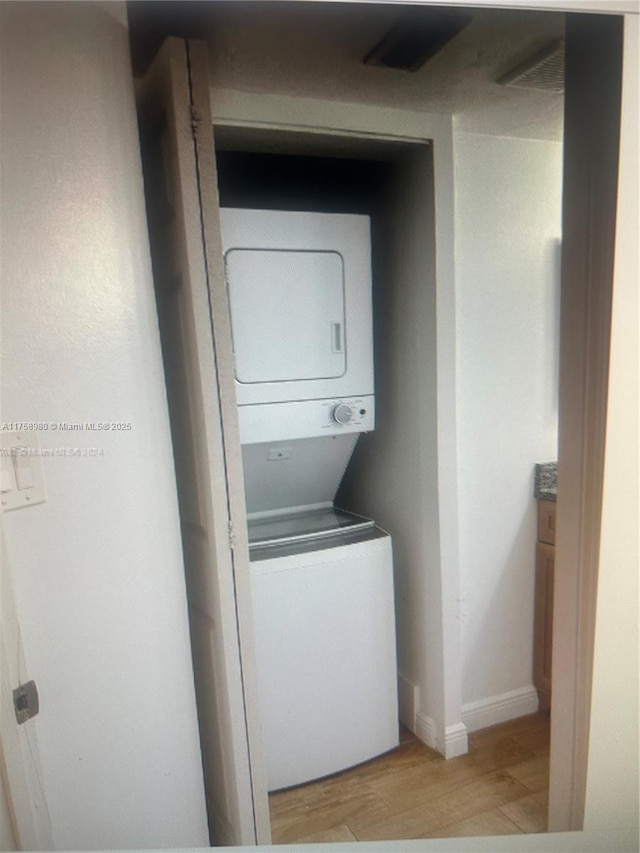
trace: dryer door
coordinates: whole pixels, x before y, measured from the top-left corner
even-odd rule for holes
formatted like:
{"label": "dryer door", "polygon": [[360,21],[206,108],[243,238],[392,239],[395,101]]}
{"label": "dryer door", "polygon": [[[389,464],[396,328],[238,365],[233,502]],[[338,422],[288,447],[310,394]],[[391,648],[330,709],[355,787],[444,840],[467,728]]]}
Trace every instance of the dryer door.
{"label": "dryer door", "polygon": [[341,255],[334,251],[308,251],[245,249],[231,249],[226,256],[226,273],[232,323],[237,381],[244,384],[336,378],[343,375],[346,369],[344,280],[344,267]]}
{"label": "dryer door", "polygon": [[235,362],[236,391],[238,406],[366,396],[373,394],[373,365],[370,218],[362,215],[225,208],[220,211]]}

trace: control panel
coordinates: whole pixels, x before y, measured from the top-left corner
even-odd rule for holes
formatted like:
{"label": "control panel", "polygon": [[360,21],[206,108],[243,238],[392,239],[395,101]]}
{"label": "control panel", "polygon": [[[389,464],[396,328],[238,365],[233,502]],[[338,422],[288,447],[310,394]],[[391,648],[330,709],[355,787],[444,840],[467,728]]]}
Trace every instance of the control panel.
{"label": "control panel", "polygon": [[374,429],[374,407],[375,397],[371,396],[313,400],[282,403],[238,406],[241,444],[250,444],[353,433],[368,432]]}

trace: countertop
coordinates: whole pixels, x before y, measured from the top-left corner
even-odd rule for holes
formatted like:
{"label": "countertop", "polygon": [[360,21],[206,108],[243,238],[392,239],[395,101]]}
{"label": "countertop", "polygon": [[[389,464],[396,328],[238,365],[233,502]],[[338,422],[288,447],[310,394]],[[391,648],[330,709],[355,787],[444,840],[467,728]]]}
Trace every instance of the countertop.
{"label": "countertop", "polygon": [[543,463],[537,463],[535,466],[535,478],[534,497],[539,500],[546,500],[555,501],[557,492],[557,461]]}

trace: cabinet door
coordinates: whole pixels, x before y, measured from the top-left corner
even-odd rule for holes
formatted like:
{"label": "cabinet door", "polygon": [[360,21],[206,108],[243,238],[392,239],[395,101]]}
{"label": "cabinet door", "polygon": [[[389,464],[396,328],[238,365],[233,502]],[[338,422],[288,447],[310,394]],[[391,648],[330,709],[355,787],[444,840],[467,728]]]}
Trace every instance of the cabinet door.
{"label": "cabinet door", "polygon": [[547,500],[538,500],[538,540],[551,545],[555,545],[556,518],[556,502]]}
{"label": "cabinet door", "polygon": [[545,543],[538,542],[536,548],[535,608],[534,625],[534,683],[540,694],[540,700],[541,710],[549,710],[544,705],[550,699],[551,683],[553,617],[553,601],[555,548]]}

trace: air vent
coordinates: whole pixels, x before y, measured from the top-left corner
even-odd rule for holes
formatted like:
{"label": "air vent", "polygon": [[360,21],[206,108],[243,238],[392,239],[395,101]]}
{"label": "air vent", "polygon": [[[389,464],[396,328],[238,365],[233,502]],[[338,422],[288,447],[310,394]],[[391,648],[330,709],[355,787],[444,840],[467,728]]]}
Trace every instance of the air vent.
{"label": "air vent", "polygon": [[548,46],[497,80],[499,84],[512,87],[543,90],[558,93],[564,93],[564,73],[565,51],[564,41],[560,40]]}
{"label": "air vent", "polygon": [[430,59],[463,30],[472,19],[469,15],[424,9],[426,10],[412,10],[402,18],[362,60],[364,64],[381,66],[413,72],[417,71]]}

